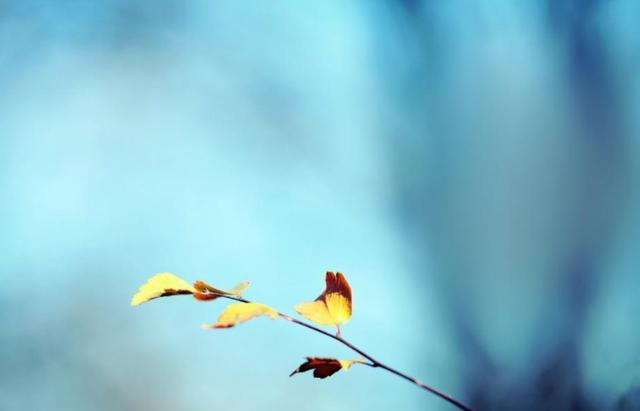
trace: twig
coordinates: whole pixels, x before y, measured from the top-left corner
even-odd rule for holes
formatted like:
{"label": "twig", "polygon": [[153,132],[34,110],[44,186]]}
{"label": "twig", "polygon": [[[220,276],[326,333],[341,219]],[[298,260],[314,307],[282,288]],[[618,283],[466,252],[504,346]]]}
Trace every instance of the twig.
{"label": "twig", "polygon": [[[346,346],[364,357],[372,363],[363,363],[373,368],[381,368],[406,380],[423,389],[432,393],[457,407],[462,410],[467,411],[473,411],[470,407],[457,400],[451,396],[444,393],[424,383],[423,382],[382,363],[369,355],[346,340],[339,335],[334,335],[308,323],[294,318],[284,313],[278,312],[278,316],[283,319],[307,328],[331,338]],[[212,293],[221,297],[245,303],[251,303],[251,301],[238,297],[227,295]]]}

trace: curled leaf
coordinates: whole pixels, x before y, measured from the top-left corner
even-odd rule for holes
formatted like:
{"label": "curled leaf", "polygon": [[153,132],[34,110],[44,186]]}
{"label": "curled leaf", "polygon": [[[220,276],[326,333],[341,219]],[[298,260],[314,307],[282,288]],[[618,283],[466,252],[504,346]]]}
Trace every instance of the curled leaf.
{"label": "curled leaf", "polygon": [[306,357],[307,361],[301,365],[290,374],[290,377],[298,373],[302,373],[314,369],[313,374],[315,378],[325,378],[334,374],[343,368],[346,372],[354,363],[361,363],[366,364],[366,361],[361,359],[347,360],[341,360],[330,358]]}
{"label": "curled leaf", "polygon": [[235,303],[229,305],[220,315],[216,324],[210,325],[205,324],[202,328],[213,328],[217,329],[222,328],[229,328],[241,323],[262,315],[267,315],[272,319],[277,318],[278,312],[272,308],[263,304],[255,303]]}
{"label": "curled leaf", "polygon": [[228,291],[225,291],[212,286],[202,281],[197,281],[194,283],[194,287],[198,292],[194,294],[195,298],[202,301],[210,300],[214,300],[222,296],[226,296],[241,297],[245,289],[249,287],[250,283],[249,281],[245,281],[237,285]]}
{"label": "curled leaf", "polygon": [[150,278],[146,284],[142,285],[137,293],[133,297],[131,303],[132,306],[136,306],[156,298],[175,295],[192,294],[196,293],[196,290],[193,286],[182,279],[170,273],[161,273]]}
{"label": "curled leaf", "polygon": [[326,272],[326,287],[322,294],[312,302],[308,302],[297,305],[294,309],[302,316],[312,321],[321,325],[330,325],[337,326],[341,323],[346,324],[349,320],[352,314],[352,294],[351,287],[342,273]]}

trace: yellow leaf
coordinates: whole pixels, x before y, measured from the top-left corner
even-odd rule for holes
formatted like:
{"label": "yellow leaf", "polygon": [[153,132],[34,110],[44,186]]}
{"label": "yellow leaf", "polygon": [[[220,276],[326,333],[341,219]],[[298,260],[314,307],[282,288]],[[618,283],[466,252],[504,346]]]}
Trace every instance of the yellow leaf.
{"label": "yellow leaf", "polygon": [[321,325],[333,325],[337,326],[341,323],[346,324],[349,320],[352,314],[352,293],[351,288],[343,274],[341,273],[326,272],[326,287],[322,294],[313,302],[301,303],[294,308],[299,314],[308,319]]}
{"label": "yellow leaf", "polygon": [[323,300],[317,300],[317,301],[302,303],[296,306],[295,309],[299,314],[308,319],[318,324],[322,325],[333,326],[337,325],[336,321],[330,314],[326,304]]}
{"label": "yellow leaf", "polygon": [[133,296],[131,303],[132,306],[136,306],[156,298],[174,295],[189,294],[194,294],[197,290],[190,284],[171,273],[160,273],[149,279],[147,283],[140,287],[139,291]]}
{"label": "yellow leaf", "polygon": [[330,358],[307,357],[307,361],[299,366],[299,367],[290,374],[290,377],[298,373],[302,373],[313,369],[314,370],[313,374],[315,378],[325,378],[334,374],[338,371],[342,369],[346,371],[355,363],[368,364],[365,360],[361,359],[347,360],[341,360]]}
{"label": "yellow leaf", "polygon": [[338,323],[346,324],[349,320],[351,316],[352,312],[352,307],[351,290],[349,289],[348,295],[336,292],[337,293],[330,293],[326,295],[325,300],[329,313],[334,320]]}
{"label": "yellow leaf", "polygon": [[216,324],[212,325],[203,325],[203,328],[229,328],[241,323],[262,315],[267,315],[272,319],[277,318],[278,312],[272,308],[263,304],[255,303],[235,303],[229,305],[220,315]]}

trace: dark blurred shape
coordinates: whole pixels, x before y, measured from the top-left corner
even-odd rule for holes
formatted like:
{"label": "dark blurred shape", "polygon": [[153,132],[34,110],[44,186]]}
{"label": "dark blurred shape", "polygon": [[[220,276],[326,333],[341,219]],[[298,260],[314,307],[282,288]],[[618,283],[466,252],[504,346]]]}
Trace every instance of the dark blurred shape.
{"label": "dark blurred shape", "polygon": [[[424,66],[406,82],[424,85],[412,97],[418,108],[403,144],[395,144],[400,209],[409,235],[415,236],[416,244],[437,261],[435,270],[468,368],[466,381],[471,405],[480,410],[597,410],[593,393],[585,392],[579,355],[590,306],[601,281],[602,268],[628,205],[630,168],[627,152],[629,133],[617,82],[598,23],[601,1],[550,1],[504,8],[501,21],[494,8],[482,5],[459,7],[428,2],[420,31],[424,39]],[[558,75],[560,91],[549,85],[548,70]],[[522,49],[533,38],[542,44],[542,51]],[[534,55],[533,66],[514,63],[520,56]],[[497,24],[513,28],[506,34],[498,35]],[[542,92],[530,81],[542,82]],[[543,7],[549,14],[535,14]],[[442,15],[456,17],[443,22]],[[555,51],[543,55],[546,46]],[[413,180],[405,178],[413,171]]]}
{"label": "dark blurred shape", "polygon": [[616,411],[636,411],[640,410],[640,388],[636,387],[626,393],[618,402],[616,407]]}

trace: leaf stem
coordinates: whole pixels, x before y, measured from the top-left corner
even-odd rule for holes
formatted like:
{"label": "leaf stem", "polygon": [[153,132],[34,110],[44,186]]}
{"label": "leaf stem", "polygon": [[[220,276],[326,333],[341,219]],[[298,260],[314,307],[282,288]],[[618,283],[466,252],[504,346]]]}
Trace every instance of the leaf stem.
{"label": "leaf stem", "polygon": [[[470,407],[457,400],[451,396],[440,391],[426,384],[421,381],[410,376],[382,363],[341,337],[340,334],[334,335],[328,332],[306,322],[302,321],[280,312],[277,315],[285,320],[296,324],[326,336],[335,340],[346,346],[355,352],[361,355],[371,362],[365,364],[373,368],[381,368],[404,379],[425,390],[441,398],[462,410],[467,411],[473,411]],[[217,294],[221,297],[245,303],[251,303],[251,301],[242,298],[229,295]]]}

